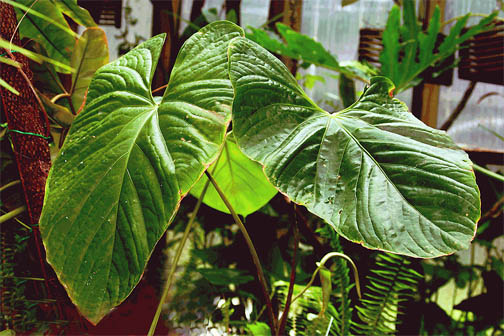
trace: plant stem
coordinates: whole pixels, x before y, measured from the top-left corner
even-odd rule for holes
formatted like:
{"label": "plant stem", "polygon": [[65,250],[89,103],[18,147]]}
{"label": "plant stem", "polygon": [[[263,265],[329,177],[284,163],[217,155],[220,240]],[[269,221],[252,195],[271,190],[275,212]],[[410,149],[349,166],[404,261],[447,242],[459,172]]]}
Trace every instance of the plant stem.
{"label": "plant stem", "polygon": [[195,207],[192,213],[189,221],[186,227],[182,238],[177,249],[176,254],[170,268],[170,271],[159,303],[148,333],[148,336],[154,335],[161,312],[163,303],[164,303],[172,285],[177,265],[182,253],[184,247],[196,218],[198,212],[209,185],[211,181],[207,181],[203,189]]}
{"label": "plant stem", "polygon": [[332,257],[340,257],[345,259],[351,264],[354,274],[356,284],[356,288],[359,298],[361,298],[361,294],[359,277],[357,268],[351,258],[346,255],[342,253],[336,252],[332,252],[325,255],[318,264],[318,266],[307,285],[292,301],[293,302],[303,295],[311,286],[314,281],[316,276],[320,269],[324,266],[325,262]]}
{"label": "plant stem", "polygon": [[20,183],[22,181],[18,180],[13,180],[15,181],[12,181],[0,187],[0,192],[8,188],[16,185]]}
{"label": "plant stem", "polygon": [[157,88],[153,90],[152,89],[152,93],[158,92],[159,91],[167,87],[169,85],[167,84],[163,85],[162,86]]}
{"label": "plant stem", "polygon": [[24,205],[23,205],[1,216],[0,217],[0,224],[9,220],[26,211],[27,207]]}
{"label": "plant stem", "polygon": [[299,243],[299,233],[297,219],[296,208],[296,204],[294,204],[294,223],[292,227],[293,229],[294,242],[293,253],[291,263],[291,268],[289,288],[285,305],[279,324],[276,335],[278,336],[283,334],[285,331],[285,327],[287,320],[287,318],[292,300],[293,293],[295,281],[296,271],[296,259],[297,251]]}
{"label": "plant stem", "polygon": [[257,271],[258,278],[260,283],[262,292],[265,299],[269,317],[273,333],[276,334],[277,326],[275,315],[274,315],[272,303],[267,291],[267,285],[259,259],[256,250],[246,229],[244,225],[235,211],[220,188],[215,180],[208,171],[204,171],[210,181],[213,185],[222,200],[230,212],[234,220],[241,230],[247,244]]}
{"label": "plant stem", "polygon": [[466,89],[462,98],[458,104],[455,109],[450,115],[447,120],[443,123],[440,129],[445,131],[449,129],[456,119],[458,117],[465,107],[475,88],[477,83],[476,81],[471,81]]}
{"label": "plant stem", "polygon": [[473,163],[473,166],[474,170],[484,174],[490,177],[492,177],[500,181],[500,182],[504,182],[504,176],[500,174],[498,174],[492,171]]}

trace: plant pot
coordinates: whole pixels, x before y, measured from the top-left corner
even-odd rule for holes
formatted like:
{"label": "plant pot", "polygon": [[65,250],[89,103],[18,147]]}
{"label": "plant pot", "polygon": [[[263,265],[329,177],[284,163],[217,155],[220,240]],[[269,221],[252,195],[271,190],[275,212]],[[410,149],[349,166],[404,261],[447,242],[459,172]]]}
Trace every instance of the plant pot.
{"label": "plant pot", "polygon": [[[462,44],[459,53],[460,59],[459,68],[459,78],[463,79],[500,85],[504,85],[504,21],[494,21],[494,29],[477,35]],[[465,33],[468,29],[463,30]]]}

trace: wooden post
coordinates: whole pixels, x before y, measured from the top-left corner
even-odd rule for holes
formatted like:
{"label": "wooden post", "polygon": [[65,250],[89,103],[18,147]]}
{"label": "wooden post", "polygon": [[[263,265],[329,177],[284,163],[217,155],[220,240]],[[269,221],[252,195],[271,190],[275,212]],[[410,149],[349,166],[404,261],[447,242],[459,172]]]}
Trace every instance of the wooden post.
{"label": "wooden post", "polygon": [[[286,25],[290,27],[295,31],[300,32],[301,28],[302,12],[302,0],[284,0],[284,13],[282,22]],[[282,60],[284,63],[294,76],[297,71],[297,60],[294,60],[288,57],[282,57]]]}
{"label": "wooden post", "polygon": [[153,7],[153,15],[152,34],[153,36],[163,32],[167,33],[166,41],[162,51],[158,66],[154,78],[152,88],[154,89],[167,83],[174,62],[180,48],[180,43],[178,33],[181,4],[181,0],[172,0],[168,1],[152,1]]}

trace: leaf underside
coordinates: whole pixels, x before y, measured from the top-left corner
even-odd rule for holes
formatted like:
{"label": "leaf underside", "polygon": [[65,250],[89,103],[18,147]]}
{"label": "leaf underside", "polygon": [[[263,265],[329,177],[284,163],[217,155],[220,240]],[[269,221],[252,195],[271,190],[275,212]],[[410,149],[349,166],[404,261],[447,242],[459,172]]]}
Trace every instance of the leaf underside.
{"label": "leaf underside", "polygon": [[[208,169],[226,196],[231,205],[236,212],[241,215],[246,216],[258,210],[270,201],[275,195],[277,191],[268,181],[265,176],[260,165],[256,162],[251,160],[239,150],[232,135],[227,138],[220,158],[213,163]],[[215,188],[209,187],[202,202],[213,208],[226,213],[230,213],[228,209],[220,197]],[[190,192],[195,197],[199,197],[208,179],[204,174]]]}
{"label": "leaf underside", "polygon": [[393,88],[391,81],[383,77],[375,77],[357,102],[345,110],[332,114],[322,110],[309,99],[282,63],[260,46],[246,39],[236,39],[230,46],[230,77],[236,94],[233,106],[233,130],[239,146],[246,155],[262,164],[269,181],[295,202],[306,206],[310,211],[324,219],[341,235],[366,247],[417,257],[435,257],[448,254],[467,247],[473,237],[480,210],[479,192],[469,159],[444,132],[429,128],[414,117],[403,103],[388,96]]}
{"label": "leaf underside", "polygon": [[175,215],[180,200],[208,166],[214,161],[222,144],[230,117],[229,113],[233,92],[227,73],[227,48],[230,40],[244,34],[240,28],[230,23],[217,22],[204,28],[187,40],[181,50],[174,66],[168,88],[161,101],[153,99],[150,86],[164,41],[164,34],[153,37],[117,60],[104,66],[97,71],[90,84],[85,108],[74,121],[64,145],[49,174],[40,226],[48,261],[53,267],[72,300],[87,319],[96,324],[106,314],[128,296],[139,281],[151,252]]}

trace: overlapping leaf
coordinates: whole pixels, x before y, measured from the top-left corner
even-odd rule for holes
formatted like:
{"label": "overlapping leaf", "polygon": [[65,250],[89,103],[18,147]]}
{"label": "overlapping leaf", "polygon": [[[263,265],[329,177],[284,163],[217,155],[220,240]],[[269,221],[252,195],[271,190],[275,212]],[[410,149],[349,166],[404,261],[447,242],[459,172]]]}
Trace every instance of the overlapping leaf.
{"label": "overlapping leaf", "polygon": [[[278,192],[268,181],[264,175],[260,165],[256,162],[251,160],[242,153],[237,146],[233,136],[228,136],[220,158],[210,166],[209,170],[221,188],[235,211],[239,214],[246,216],[258,210],[267,203]],[[206,192],[203,202],[207,205],[218,210],[226,213],[230,213],[228,209],[221,199],[215,188],[210,187]],[[196,185],[191,190],[191,194],[198,198],[208,180],[204,174]]]}
{"label": "overlapping leaf", "polygon": [[72,103],[75,111],[78,111],[84,101],[86,92],[91,81],[92,77],[98,68],[108,63],[109,57],[108,46],[105,33],[101,28],[93,27],[85,30],[75,45],[69,65],[76,70],[72,75],[72,86],[70,92]]}
{"label": "overlapping leaf", "polygon": [[324,219],[340,234],[367,247],[418,257],[434,257],[448,254],[467,247],[475,232],[475,223],[480,215],[479,193],[469,159],[445,133],[428,127],[413,117],[402,102],[391,98],[392,83],[384,77],[373,77],[371,84],[357,102],[345,110],[332,114],[322,110],[307,97],[283,64],[261,47],[245,39],[237,39],[230,45],[230,77],[236,92],[233,108],[233,130],[239,146],[246,155],[264,165],[264,170],[270,181],[294,201],[307,207],[310,211]]}
{"label": "overlapping leaf", "polygon": [[151,82],[164,40],[163,34],[152,38],[117,60],[99,69],[91,81],[84,110],[74,121],[64,145],[49,174],[40,228],[49,261],[73,301],[86,318],[95,323],[128,296],[138,282],[153,248],[174,216],[181,198],[215,158],[223,141],[226,128],[230,118],[229,113],[233,91],[227,75],[227,48],[230,40],[243,34],[240,28],[230,23],[217,22],[204,28],[188,40],[180,51],[166,93],[160,102],[151,96]]}

